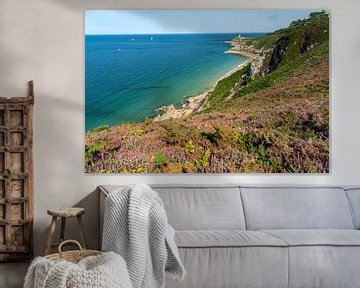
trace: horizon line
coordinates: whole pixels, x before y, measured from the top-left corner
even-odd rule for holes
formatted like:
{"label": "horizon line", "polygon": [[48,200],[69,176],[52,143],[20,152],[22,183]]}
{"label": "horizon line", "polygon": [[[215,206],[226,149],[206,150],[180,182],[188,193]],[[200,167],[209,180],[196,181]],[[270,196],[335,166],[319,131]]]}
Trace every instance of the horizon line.
{"label": "horizon line", "polygon": [[115,33],[97,34],[93,33],[87,34],[86,33],[83,35],[88,36],[100,36],[113,35],[111,36],[117,35],[121,36],[142,35],[173,35],[178,34],[183,35],[187,35],[191,34],[192,35],[197,34],[201,35],[206,34],[240,34],[238,35],[245,34],[264,34],[273,33],[271,32],[175,32],[173,33],[141,33],[123,34]]}

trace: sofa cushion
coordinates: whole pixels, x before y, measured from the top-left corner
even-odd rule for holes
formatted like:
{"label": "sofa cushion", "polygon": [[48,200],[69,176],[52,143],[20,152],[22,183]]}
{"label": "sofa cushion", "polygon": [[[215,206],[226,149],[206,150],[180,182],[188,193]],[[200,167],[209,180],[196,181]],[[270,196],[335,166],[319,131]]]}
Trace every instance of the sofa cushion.
{"label": "sofa cushion", "polygon": [[[177,230],[192,230],[201,229],[205,230],[220,229],[224,229],[245,230],[245,223],[240,194],[240,190],[238,186],[223,186],[187,185],[149,185],[158,193],[162,200],[166,211],[169,223]],[[117,185],[104,185],[100,187],[105,193],[110,193],[125,186]]]}
{"label": "sofa cushion", "polygon": [[281,229],[354,229],[354,224],[348,199],[345,192],[342,188],[314,188],[310,187],[294,188],[279,187],[261,188],[241,187],[241,195],[243,203],[247,229],[252,230]]}
{"label": "sofa cushion", "polygon": [[360,229],[360,188],[353,188],[351,189],[347,189],[346,192],[351,205],[352,210],[354,218],[355,226],[356,224],[356,229]]}
{"label": "sofa cushion", "polygon": [[356,230],[340,229],[313,229],[315,230],[309,229],[303,230],[261,230],[263,232],[278,238],[286,242],[290,246],[320,246],[324,245],[339,246],[360,246],[360,231]]}
{"label": "sofa cushion", "polygon": [[268,230],[264,232],[283,240],[289,244],[289,288],[317,287],[318,288],[335,288],[344,287],[355,288],[359,287],[360,279],[360,231],[344,229],[332,230],[319,230]]}
{"label": "sofa cushion", "polygon": [[176,231],[175,238],[178,247],[230,247],[228,246],[235,247],[270,246],[276,246],[285,247],[289,245],[286,242],[278,238],[263,232],[257,231],[231,230],[185,230],[181,231]]}
{"label": "sofa cushion", "polygon": [[327,288],[337,288],[341,287],[352,288],[360,288],[360,249],[356,246],[293,246],[288,248],[289,250],[289,288],[302,288],[306,287]]}
{"label": "sofa cushion", "polygon": [[288,247],[209,247],[205,248],[179,248],[180,257],[184,266],[186,271],[186,275],[184,281],[179,281],[173,280],[170,276],[166,280],[166,288],[226,288],[230,287],[237,288],[243,287],[254,288],[287,288],[288,280]]}
{"label": "sofa cushion", "polygon": [[169,223],[177,230],[212,230],[221,229],[225,230],[229,229],[240,230],[245,230],[245,222],[240,195],[240,191],[238,187],[206,187],[202,186],[176,187],[159,187],[153,186],[154,190],[156,190],[163,201],[168,218]]}

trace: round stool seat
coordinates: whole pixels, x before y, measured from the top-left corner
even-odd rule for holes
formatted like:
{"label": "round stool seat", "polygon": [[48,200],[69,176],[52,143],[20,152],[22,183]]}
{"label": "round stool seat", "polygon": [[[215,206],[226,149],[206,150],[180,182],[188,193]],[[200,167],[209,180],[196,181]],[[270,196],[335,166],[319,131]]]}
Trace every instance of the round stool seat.
{"label": "round stool seat", "polygon": [[[87,246],[86,242],[84,225],[82,220],[82,216],[85,212],[85,208],[75,207],[60,207],[56,208],[49,208],[47,211],[48,214],[52,216],[50,227],[45,254],[46,255],[50,254],[52,247],[56,247],[65,240],[65,227],[67,218],[72,217],[76,217],[78,222],[81,241],[82,246],[85,250]],[[60,243],[51,243],[56,229],[58,218],[61,218],[60,239]]]}
{"label": "round stool seat", "polygon": [[84,208],[74,207],[61,207],[57,208],[51,208],[47,210],[47,213],[52,216],[59,217],[73,217],[81,215],[85,213],[85,212]]}

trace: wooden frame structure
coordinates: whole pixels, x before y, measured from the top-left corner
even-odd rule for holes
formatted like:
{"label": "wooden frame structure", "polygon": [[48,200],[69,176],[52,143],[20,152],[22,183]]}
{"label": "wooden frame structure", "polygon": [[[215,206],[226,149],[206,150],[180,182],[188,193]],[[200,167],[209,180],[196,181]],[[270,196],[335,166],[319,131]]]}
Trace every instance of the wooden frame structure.
{"label": "wooden frame structure", "polygon": [[33,256],[33,191],[33,157],[32,153],[33,139],[33,124],[34,86],[33,81],[30,81],[30,92],[28,97],[0,97],[0,262],[30,258]]}

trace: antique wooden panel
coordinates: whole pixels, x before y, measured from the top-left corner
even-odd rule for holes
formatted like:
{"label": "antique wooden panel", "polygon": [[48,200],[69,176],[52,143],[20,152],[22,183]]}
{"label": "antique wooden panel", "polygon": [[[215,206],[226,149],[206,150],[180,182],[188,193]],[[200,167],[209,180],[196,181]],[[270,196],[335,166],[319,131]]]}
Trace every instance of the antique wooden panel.
{"label": "antique wooden panel", "polygon": [[33,134],[32,117],[34,98],[33,82],[31,80],[30,85],[30,95],[26,97],[0,97],[0,261],[7,261],[28,258],[32,257],[33,253],[32,233],[33,221],[33,161],[32,154]]}

